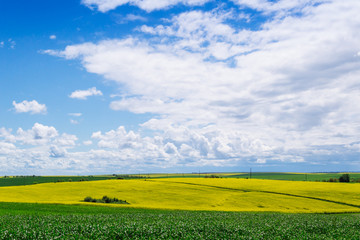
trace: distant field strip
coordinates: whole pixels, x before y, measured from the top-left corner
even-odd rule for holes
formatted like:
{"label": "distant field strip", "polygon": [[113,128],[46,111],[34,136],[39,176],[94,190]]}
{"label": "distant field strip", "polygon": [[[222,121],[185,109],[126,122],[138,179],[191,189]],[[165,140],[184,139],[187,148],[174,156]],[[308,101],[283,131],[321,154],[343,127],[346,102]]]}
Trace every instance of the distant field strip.
{"label": "distant field strip", "polygon": [[[198,186],[205,187],[216,188],[220,189],[236,191],[249,192],[256,192],[272,194],[288,196],[293,197],[310,199],[315,200],[323,201],[337,204],[344,205],[357,208],[360,208],[360,205],[353,204],[337,201],[327,199],[316,197],[305,196],[287,193],[259,190],[250,190],[240,189],[225,187],[209,185],[192,183],[186,182],[182,182],[172,181],[168,183],[181,184],[185,184]],[[155,181],[153,180],[147,180],[150,181]]]}
{"label": "distant field strip", "polygon": [[[24,186],[0,187],[0,202],[9,202],[48,203],[73,204],[80,204],[110,206],[102,203],[86,203],[82,200],[88,196],[99,199],[105,195],[112,198],[124,199],[131,204],[125,207],[156,209],[198,210],[215,211],[236,211],[269,212],[304,213],[330,213],[360,212],[360,184],[332,183],[289,181],[223,178],[163,178],[157,179],[108,180],[96,181],[48,183]],[[110,207],[124,207],[124,206],[116,204]]]}
{"label": "distant field strip", "polygon": [[360,201],[360,184],[338,183],[309,182],[293,181],[260,180],[245,180],[239,181],[240,179],[235,180],[221,179],[177,179],[177,182],[182,183],[198,184],[203,185],[236,189],[246,191],[258,192],[276,194],[314,199],[343,204],[354,207],[360,207],[359,203]]}

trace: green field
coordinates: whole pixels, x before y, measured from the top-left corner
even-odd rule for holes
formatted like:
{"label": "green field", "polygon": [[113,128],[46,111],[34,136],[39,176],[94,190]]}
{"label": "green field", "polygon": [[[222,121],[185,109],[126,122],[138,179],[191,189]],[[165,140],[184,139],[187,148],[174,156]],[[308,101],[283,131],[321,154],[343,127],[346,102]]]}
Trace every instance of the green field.
{"label": "green field", "polygon": [[115,177],[110,175],[108,176],[21,176],[5,177],[1,177],[0,180],[0,187],[8,186],[12,186],[29,185],[42,183],[57,182],[70,182],[75,181],[73,182],[82,181],[94,181],[98,180],[115,179]]}
{"label": "green field", "polygon": [[[163,174],[119,174],[105,175],[83,176],[22,176],[0,177],[0,187],[7,186],[15,186],[36,184],[40,183],[63,182],[92,181],[112,179],[122,178],[123,179],[150,178],[201,178],[210,177],[233,178],[250,178],[250,173],[187,173],[167,174],[161,173]],[[297,181],[326,181],[333,177],[337,179],[344,173],[293,173],[271,172],[251,172],[251,178],[256,179],[282,180]],[[360,181],[360,173],[350,173],[351,179],[354,181]]]}
{"label": "green field", "polygon": [[[290,173],[270,172],[255,172],[251,173],[251,178],[258,179],[280,180],[299,181],[326,181],[330,179],[330,178],[334,178],[338,179],[343,173]],[[235,173],[232,175],[225,176],[225,177],[240,178],[250,178],[250,173]],[[349,173],[350,176],[352,180],[356,181],[356,180],[360,179],[360,173]]]}
{"label": "green field", "polygon": [[[261,179],[292,180],[293,181],[279,181],[245,180],[236,178],[250,178],[248,173],[204,173],[200,174],[151,174],[143,175],[67,176],[39,177],[35,176],[0,178],[1,201],[21,201],[19,202],[0,202],[0,239],[360,239],[360,214],[328,214],[261,212],[268,205],[284,204],[288,202],[296,207],[304,203],[308,207],[331,207],[349,208],[346,212],[351,212],[351,207],[358,208],[356,195],[360,186],[356,183],[323,183],[317,182],[340,177],[342,173],[316,173],[308,174],[290,173],[252,173],[252,178]],[[230,202],[239,201],[245,204],[261,202],[261,209],[251,212],[239,212],[231,211],[231,206],[224,205],[225,211],[205,211],[145,209],[141,207],[136,207],[136,202],[153,201],[149,206],[161,206],[175,197],[176,206],[193,203],[188,209],[196,208],[196,204],[203,204],[209,200],[225,204],[221,199],[226,195]],[[90,193],[85,191],[91,191],[93,197],[100,197],[106,193],[118,194],[133,203],[129,206],[109,207],[104,204],[89,206],[79,202]],[[26,203],[27,199],[38,202],[43,198],[60,203],[69,198],[69,204]],[[91,181],[117,178],[132,179],[128,180]],[[356,180],[360,174],[350,173],[351,178]],[[177,198],[176,195],[187,194],[187,198]],[[5,200],[12,195],[16,196],[13,200]],[[76,198],[76,187],[80,187]],[[308,182],[300,182],[306,177]],[[59,190],[57,195],[51,192]],[[72,202],[72,198],[80,200]],[[97,190],[102,192],[96,195]],[[35,184],[31,186],[18,186]]]}
{"label": "green field", "polygon": [[74,182],[89,181],[93,181],[113,179],[130,179],[145,178],[144,176],[134,175],[126,175],[122,174],[120,175],[114,174],[112,175],[97,175],[91,176],[93,175],[87,176],[34,176],[20,176],[0,177],[0,187],[9,186],[14,186],[29,185],[42,183],[65,182]]}
{"label": "green field", "polygon": [[0,239],[360,239],[360,215],[289,214],[269,213],[244,213],[222,212],[188,211],[174,211],[97,207],[66,205],[32,204],[17,203],[0,203]]}
{"label": "green field", "polygon": [[[300,181],[327,181],[331,178],[336,179],[340,179],[338,178],[345,173],[298,173],[276,172],[252,172],[250,175],[250,172],[245,172],[223,173],[193,173],[159,174],[146,174],[132,175],[145,178],[199,178],[210,177],[233,178],[243,178],[262,179],[277,180]],[[356,172],[352,173],[349,173],[352,180],[355,182],[360,180],[360,173]]]}

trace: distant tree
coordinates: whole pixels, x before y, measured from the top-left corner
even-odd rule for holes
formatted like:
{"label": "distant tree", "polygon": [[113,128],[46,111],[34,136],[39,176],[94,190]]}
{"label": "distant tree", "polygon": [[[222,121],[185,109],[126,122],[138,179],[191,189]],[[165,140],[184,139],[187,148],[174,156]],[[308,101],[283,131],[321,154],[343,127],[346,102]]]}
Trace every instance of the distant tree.
{"label": "distant tree", "polygon": [[340,176],[339,181],[340,182],[350,182],[350,175],[348,174],[342,174],[344,175]]}
{"label": "distant tree", "polygon": [[93,198],[92,200],[92,197],[88,196],[89,197],[85,197],[84,201],[87,202],[92,202]]}

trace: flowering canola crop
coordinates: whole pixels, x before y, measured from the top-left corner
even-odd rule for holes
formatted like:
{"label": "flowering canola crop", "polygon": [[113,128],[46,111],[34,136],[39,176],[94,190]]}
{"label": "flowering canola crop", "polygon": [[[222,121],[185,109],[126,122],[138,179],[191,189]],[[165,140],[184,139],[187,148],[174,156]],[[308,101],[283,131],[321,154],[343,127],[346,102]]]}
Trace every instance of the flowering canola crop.
{"label": "flowering canola crop", "polygon": [[[296,213],[351,212],[360,212],[360,184],[339,183],[305,182],[246,179],[210,178],[170,178],[166,179],[154,179],[112,180],[80,182],[48,183],[24,186],[0,187],[0,201],[5,202],[51,203],[70,204],[106,205],[99,203],[86,203],[82,200],[88,196],[101,199],[104,195],[124,200],[131,204],[125,207],[163,209],[233,211],[251,211],[264,212],[262,211]],[[119,207],[124,207],[123,205],[114,204],[106,206]]]}

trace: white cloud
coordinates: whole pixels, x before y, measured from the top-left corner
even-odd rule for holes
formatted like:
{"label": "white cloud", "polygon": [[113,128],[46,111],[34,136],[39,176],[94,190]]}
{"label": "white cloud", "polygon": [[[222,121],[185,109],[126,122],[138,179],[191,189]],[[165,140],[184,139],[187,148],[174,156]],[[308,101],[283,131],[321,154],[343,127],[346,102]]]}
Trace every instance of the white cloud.
{"label": "white cloud", "polygon": [[130,14],[128,14],[125,16],[125,20],[130,21],[145,21],[148,20],[144,17],[139,15]]}
{"label": "white cloud", "polygon": [[8,41],[9,44],[11,49],[14,49],[16,45],[16,43],[13,39],[9,38]]}
{"label": "white cloud", "polygon": [[0,155],[5,155],[12,154],[16,148],[16,146],[14,144],[6,142],[1,142],[0,140]]}
{"label": "white cloud", "polygon": [[307,11],[310,7],[315,6],[319,4],[330,2],[331,1],[325,0],[281,0],[277,1],[261,0],[233,0],[233,2],[241,7],[248,7],[268,14],[275,13],[279,17],[289,16],[291,14],[298,13],[303,11]]}
{"label": "white cloud", "polygon": [[123,5],[128,4],[136,6],[144,10],[149,12],[151,11],[158,10],[171,7],[178,4],[182,4],[192,6],[197,6],[202,5],[211,0],[163,0],[159,1],[145,0],[82,0],[82,4],[86,5],[87,7],[92,8],[96,7],[99,11],[104,12],[115,9],[116,8]]}
{"label": "white cloud", "polygon": [[71,93],[69,97],[72,98],[78,99],[85,100],[90,96],[101,96],[103,95],[101,91],[96,89],[96,87],[93,87],[86,90],[77,90]]}
{"label": "white cloud", "polygon": [[117,20],[115,21],[119,24],[123,24],[134,21],[147,21],[147,18],[144,17],[140,15],[128,14],[125,16],[120,16],[116,17]]}
{"label": "white cloud", "polygon": [[54,139],[58,136],[58,132],[57,131],[54,127],[50,126],[46,126],[38,123],[35,123],[32,129],[26,130],[21,129],[23,128],[19,128],[14,136],[17,142],[21,142],[23,144],[38,145],[42,145],[47,143]]}
{"label": "white cloud", "polygon": [[56,138],[56,139],[52,142],[58,146],[65,147],[72,147],[76,145],[76,141],[79,139],[74,135],[68,134],[67,133],[63,133],[62,135]]}
{"label": "white cloud", "polygon": [[71,119],[70,118],[70,123],[75,125],[80,123],[79,122],[79,121]]}
{"label": "white cloud", "polygon": [[83,145],[88,146],[93,144],[94,143],[90,140],[86,140],[88,141],[83,141]]}
{"label": "white cloud", "polygon": [[360,130],[357,121],[360,117],[360,106],[353,103],[360,102],[358,83],[360,72],[360,60],[353,55],[359,51],[360,4],[357,0],[341,1],[305,1],[239,1],[235,2],[241,6],[247,6],[273,16],[256,30],[238,28],[227,21],[233,17],[233,13],[221,14],[223,10],[184,12],[157,26],[143,26],[139,30],[149,35],[144,39],[132,37],[68,46],[62,51],[48,51],[48,53],[70,59],[79,59],[88,72],[95,73],[119,84],[126,93],[109,105],[113,110],[125,110],[135,113],[151,113],[158,116],[141,125],[144,130],[153,130],[156,137],[146,138],[135,132],[127,132],[122,128],[104,133],[98,132],[93,134],[93,139],[98,140],[97,147],[108,149],[95,153],[118,157],[118,151],[129,159],[151,158],[168,159],[168,164],[179,164],[193,158],[202,159],[197,162],[207,164],[215,160],[233,162],[240,157],[257,159],[259,164],[267,164],[272,161],[300,162],[305,160],[298,155],[335,152],[334,147],[348,145],[359,141]]}
{"label": "white cloud", "polygon": [[0,48],[3,48],[4,46],[4,41],[1,41],[0,44]]}
{"label": "white cloud", "polygon": [[81,153],[69,153],[67,150],[76,146],[77,136],[65,133],[60,134],[53,126],[47,126],[36,122],[31,129],[24,130],[20,128],[13,134],[11,129],[0,128],[0,172],[3,174],[36,174],[59,173],[67,171],[70,172],[74,169],[74,175],[78,171],[86,171],[86,165],[77,159]]}
{"label": "white cloud", "polygon": [[68,113],[69,116],[78,117],[82,116],[82,113]]}
{"label": "white cloud", "polygon": [[51,35],[50,34],[49,39],[54,40],[58,37],[55,35]]}
{"label": "white cloud", "polygon": [[67,153],[66,149],[61,148],[57,147],[59,146],[53,145],[49,148],[49,151],[50,157],[55,158],[60,158],[65,157]]}
{"label": "white cloud", "polygon": [[59,134],[55,127],[51,126],[47,126],[39,123],[35,123],[32,128],[27,130],[23,130],[22,128],[18,128],[15,134],[10,133],[13,131],[3,128],[0,129],[0,138],[4,138],[7,142],[14,143],[18,143],[24,145],[32,145],[37,146],[46,145],[50,143],[62,147],[70,147],[75,146],[75,142],[77,141],[77,136],[65,133],[60,135]]}
{"label": "white cloud", "polygon": [[239,132],[223,132],[220,130],[212,128],[206,128],[194,130],[184,127],[168,127],[163,134],[152,137],[144,137],[132,131],[127,132],[123,126],[105,133],[97,132],[93,133],[92,138],[97,141],[98,147],[108,149],[107,152],[115,151],[121,153],[129,158],[139,161],[151,158],[159,158],[165,160],[164,164],[178,164],[181,162],[185,165],[192,163],[194,159],[204,158],[204,163],[209,164],[215,159],[220,159],[224,160],[224,164],[231,164],[237,161],[241,158],[255,156],[269,157],[273,149],[265,145],[259,140],[254,139]]}
{"label": "white cloud", "polygon": [[[242,42],[236,43],[233,41],[239,41],[238,35],[235,35],[236,30],[224,22],[235,17],[236,16],[232,12],[216,11],[209,12],[195,11],[191,11],[189,12],[185,12],[175,16],[170,21],[171,25],[159,25],[155,27],[150,27],[145,25],[140,28],[141,31],[151,34],[161,36],[163,42],[167,40],[170,42],[174,42],[174,38],[178,40],[174,50],[189,49],[196,52],[202,53],[204,58],[209,57],[211,54],[218,59],[226,59],[234,55],[245,52],[249,50]],[[248,34],[246,31],[241,33],[243,35],[242,38],[246,38]]]}
{"label": "white cloud", "polygon": [[16,112],[19,113],[26,113],[28,112],[32,114],[46,114],[47,110],[46,105],[44,104],[40,104],[35,100],[30,101],[24,100],[24,101],[17,103],[14,100],[13,103],[12,103]]}
{"label": "white cloud", "polygon": [[[73,117],[77,117],[77,118],[82,116],[82,113],[68,113],[68,115]],[[70,119],[70,123],[75,125],[80,123],[79,122],[79,121],[74,119]]]}

